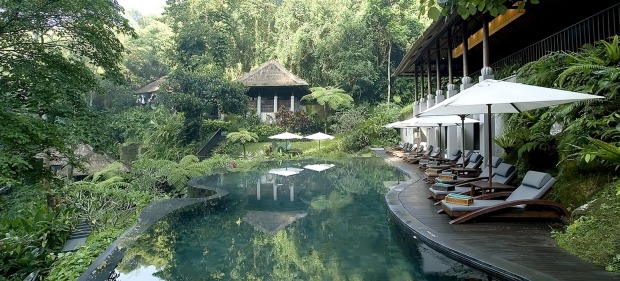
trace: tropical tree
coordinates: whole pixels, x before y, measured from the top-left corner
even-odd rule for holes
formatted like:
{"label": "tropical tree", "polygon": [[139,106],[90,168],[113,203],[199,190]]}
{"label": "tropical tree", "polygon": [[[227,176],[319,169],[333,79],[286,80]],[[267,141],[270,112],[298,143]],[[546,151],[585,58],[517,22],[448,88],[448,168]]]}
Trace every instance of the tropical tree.
{"label": "tropical tree", "polygon": [[0,117],[3,121],[0,128],[4,132],[0,138],[0,173],[14,177],[29,171],[38,170],[34,174],[45,175],[32,160],[37,153],[52,147],[69,157],[73,153],[72,144],[85,140],[74,136],[74,124],[82,124],[81,128],[92,129],[91,121],[81,122],[80,117],[86,116],[89,109],[84,96],[98,85],[97,74],[116,80],[122,78],[120,64],[124,49],[116,34],[134,35],[133,30],[122,14],[122,9],[116,1],[102,0],[30,1],[8,0],[0,4],[0,61],[3,73],[0,77]]}
{"label": "tropical tree", "polygon": [[343,90],[339,88],[331,87],[323,88],[325,87],[314,87],[310,88],[311,94],[303,96],[301,100],[313,100],[326,109],[336,110],[342,108],[349,107],[353,102],[353,98],[349,95]]}
{"label": "tropical tree", "polygon": [[[420,0],[420,9],[422,14],[426,14],[430,18],[436,20],[441,16],[445,16],[454,12],[457,12],[461,17],[465,19],[480,12],[484,13],[488,13],[494,16],[503,14],[516,3],[514,1],[504,0],[478,0],[474,1],[464,0]],[[526,0],[517,2],[519,9],[523,9],[527,3],[534,4],[539,3],[539,0]]]}
{"label": "tropical tree", "polygon": [[[326,121],[328,112],[328,108],[333,111],[343,108],[350,107],[353,102],[353,98],[349,95],[343,90],[339,88],[331,87],[326,88],[322,87],[314,87],[310,88],[311,94],[306,95],[301,98],[302,101],[307,101],[312,100],[323,107],[323,111],[324,119]],[[327,131],[327,122],[325,122],[325,132]]]}
{"label": "tropical tree", "polygon": [[244,154],[244,158],[247,158],[246,153],[246,148],[245,144],[248,142],[257,142],[258,140],[258,136],[256,133],[250,132],[246,130],[240,130],[242,131],[228,133],[226,137],[228,141],[232,142],[233,143],[241,143],[243,147]]}

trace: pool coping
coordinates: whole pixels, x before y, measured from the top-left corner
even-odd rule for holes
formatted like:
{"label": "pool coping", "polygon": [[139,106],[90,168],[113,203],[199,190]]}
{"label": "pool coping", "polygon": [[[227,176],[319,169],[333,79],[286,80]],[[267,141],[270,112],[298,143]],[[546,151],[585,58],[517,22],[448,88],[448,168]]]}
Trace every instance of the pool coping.
{"label": "pool coping", "polygon": [[205,186],[197,183],[199,176],[188,181],[187,185],[193,187],[213,191],[215,194],[202,198],[176,198],[163,200],[152,203],[143,209],[136,223],[130,227],[124,232],[102,252],[78,278],[77,281],[103,281],[108,280],[122,259],[128,247],[132,245],[139,236],[145,232],[156,222],[165,216],[177,210],[199,203],[207,203],[211,205],[216,205],[225,197],[230,193],[227,190]]}
{"label": "pool coping", "polygon": [[398,196],[407,188],[415,188],[414,184],[421,180],[421,177],[395,162],[390,160],[388,156],[378,152],[383,150],[383,148],[374,148],[373,151],[387,163],[408,175],[411,179],[396,186],[389,191],[385,197],[391,216],[396,219],[396,222],[408,232],[415,239],[424,243],[433,249],[445,255],[450,258],[486,273],[495,278],[500,278],[503,280],[514,280],[518,281],[527,280],[559,280],[543,273],[489,254],[453,241],[444,237],[420,221],[404,207],[403,203]]}

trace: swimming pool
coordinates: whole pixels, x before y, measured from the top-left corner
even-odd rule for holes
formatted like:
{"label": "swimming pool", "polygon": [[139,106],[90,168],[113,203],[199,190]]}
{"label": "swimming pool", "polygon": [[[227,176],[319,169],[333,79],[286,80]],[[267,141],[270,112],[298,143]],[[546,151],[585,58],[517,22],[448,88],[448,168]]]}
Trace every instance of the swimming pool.
{"label": "swimming pool", "polygon": [[[225,174],[201,177],[196,181],[202,185],[225,189],[230,193],[216,207],[198,204],[173,212],[162,218],[136,239],[126,251],[122,261],[116,268],[116,280],[466,280],[487,279],[485,274],[453,261],[408,237],[390,220],[384,197],[390,186],[406,180],[405,176],[379,158],[353,158],[340,161],[298,161],[265,163],[253,172]],[[198,196],[190,188],[188,196]]]}

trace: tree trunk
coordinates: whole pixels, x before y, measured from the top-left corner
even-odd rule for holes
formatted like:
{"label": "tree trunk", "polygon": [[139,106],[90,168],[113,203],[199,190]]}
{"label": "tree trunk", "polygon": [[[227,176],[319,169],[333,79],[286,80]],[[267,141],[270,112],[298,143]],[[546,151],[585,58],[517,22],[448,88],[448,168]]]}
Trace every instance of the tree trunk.
{"label": "tree trunk", "polygon": [[387,102],[388,106],[390,104],[391,94],[391,50],[392,46],[391,41],[390,39],[388,42],[388,52],[387,71]]}
{"label": "tree trunk", "polygon": [[244,158],[245,159],[247,159],[246,152],[246,148],[245,144],[243,144]]}

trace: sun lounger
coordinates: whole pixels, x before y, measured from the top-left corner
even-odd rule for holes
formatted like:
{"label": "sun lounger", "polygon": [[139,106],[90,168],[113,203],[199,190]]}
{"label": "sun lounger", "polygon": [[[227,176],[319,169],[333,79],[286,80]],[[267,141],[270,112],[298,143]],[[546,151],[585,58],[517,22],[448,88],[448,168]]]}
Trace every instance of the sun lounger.
{"label": "sun lounger", "polygon": [[[445,199],[441,201],[441,208],[440,212],[444,212],[454,219],[449,222],[455,224],[466,222],[477,218],[488,217],[515,218],[547,218],[560,219],[563,221],[571,215],[562,204],[544,199],[551,189],[551,188],[557,180],[547,173],[532,171],[528,171],[523,179],[521,184],[513,192],[504,192],[490,193],[475,197],[471,205],[462,205],[446,202]],[[499,196],[508,196],[505,200],[489,199],[498,197]]]}
{"label": "sun lounger", "polygon": [[[448,184],[435,184],[429,188],[430,194],[430,198],[437,200],[441,200],[445,198],[445,196],[451,193],[466,194],[470,194],[471,188],[470,182],[485,180],[488,181],[488,177],[481,177],[472,179],[465,180],[457,184],[452,185]],[[509,185],[516,178],[517,174],[516,167],[510,164],[506,163],[502,163],[498,165],[498,167],[493,169],[494,174],[492,180],[495,183],[499,183],[503,185]]]}

